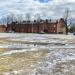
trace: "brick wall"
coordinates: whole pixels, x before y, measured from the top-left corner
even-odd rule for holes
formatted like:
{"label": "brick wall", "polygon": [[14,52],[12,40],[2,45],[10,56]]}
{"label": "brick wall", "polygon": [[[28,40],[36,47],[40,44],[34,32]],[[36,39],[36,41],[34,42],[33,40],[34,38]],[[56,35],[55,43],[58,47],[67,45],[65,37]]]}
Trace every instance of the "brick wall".
{"label": "brick wall", "polygon": [[7,30],[9,31],[10,30],[14,30],[15,32],[24,33],[38,33],[42,31],[46,33],[64,33],[65,34],[67,30],[66,31],[67,26],[66,28],[66,24],[64,20],[64,19],[61,18],[57,23],[57,21],[53,22],[48,22],[48,20],[47,20],[40,22],[36,22],[36,21],[32,23],[33,22],[28,21],[30,22],[26,22],[22,24],[23,23],[18,23],[14,22],[16,23],[12,23],[9,25],[7,25]]}

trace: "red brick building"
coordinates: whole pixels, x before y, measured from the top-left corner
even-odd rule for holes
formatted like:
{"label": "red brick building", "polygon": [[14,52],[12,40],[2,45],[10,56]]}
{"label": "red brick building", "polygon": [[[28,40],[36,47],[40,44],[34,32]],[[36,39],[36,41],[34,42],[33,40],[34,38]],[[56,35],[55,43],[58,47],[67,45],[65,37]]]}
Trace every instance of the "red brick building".
{"label": "red brick building", "polygon": [[67,32],[67,26],[64,20],[64,19],[61,18],[60,20],[56,21],[46,20],[48,19],[44,20],[40,20],[40,22],[35,21],[37,20],[31,21],[24,21],[20,23],[16,22],[12,22],[12,23],[7,25],[7,32],[12,31],[20,33],[62,33],[66,34]]}
{"label": "red brick building", "polygon": [[6,32],[6,26],[4,25],[0,25],[0,32]]}

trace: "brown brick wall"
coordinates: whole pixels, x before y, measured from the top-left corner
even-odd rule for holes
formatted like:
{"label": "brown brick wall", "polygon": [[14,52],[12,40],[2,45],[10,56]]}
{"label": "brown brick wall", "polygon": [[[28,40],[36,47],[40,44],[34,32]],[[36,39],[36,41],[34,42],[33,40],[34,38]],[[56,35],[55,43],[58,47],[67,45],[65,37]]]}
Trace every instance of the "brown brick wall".
{"label": "brown brick wall", "polygon": [[6,26],[4,25],[0,25],[0,32],[6,32]]}
{"label": "brown brick wall", "polygon": [[62,19],[61,19],[57,22],[58,21],[54,22],[50,22],[49,24],[48,20],[43,21],[45,22],[36,23],[38,22],[30,23],[32,22],[21,24],[12,23],[9,25],[7,25],[7,30],[9,31],[10,30],[14,30],[16,32],[22,33],[20,32],[25,33],[38,33],[42,31],[48,33],[58,33],[63,32],[61,33],[66,33],[67,29],[66,31],[66,25],[64,20]]}

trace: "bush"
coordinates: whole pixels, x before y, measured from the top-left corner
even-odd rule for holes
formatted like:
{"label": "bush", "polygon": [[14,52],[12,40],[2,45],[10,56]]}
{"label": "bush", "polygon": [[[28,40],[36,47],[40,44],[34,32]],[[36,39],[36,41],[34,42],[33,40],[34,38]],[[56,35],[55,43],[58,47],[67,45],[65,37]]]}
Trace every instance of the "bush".
{"label": "bush", "polygon": [[73,33],[74,31],[75,33],[75,25],[74,25],[70,27],[69,32]]}

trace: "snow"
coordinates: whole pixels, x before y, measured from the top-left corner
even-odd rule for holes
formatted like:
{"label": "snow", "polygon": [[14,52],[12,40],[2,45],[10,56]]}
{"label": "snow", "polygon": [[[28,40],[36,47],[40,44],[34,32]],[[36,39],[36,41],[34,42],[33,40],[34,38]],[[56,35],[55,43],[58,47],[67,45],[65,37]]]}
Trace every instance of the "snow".
{"label": "snow", "polygon": [[[57,35],[53,34],[21,34],[15,33],[17,34],[13,33],[15,34],[11,33],[12,34],[8,33],[7,34],[5,33],[0,33],[1,34],[0,38],[1,38],[0,40],[2,40],[2,37],[4,41],[1,43],[0,44],[0,48],[9,48],[12,50],[8,50],[4,51],[1,55],[0,53],[0,56],[6,56],[19,53],[31,52],[34,53],[32,52],[37,52],[36,56],[35,54],[33,55],[36,59],[38,56],[40,60],[37,59],[36,64],[30,64],[30,67],[29,65],[28,69],[25,70],[21,68],[22,70],[23,71],[18,70],[14,70],[14,71],[7,73],[9,72],[6,72],[2,75],[19,75],[17,74],[22,75],[22,74],[25,75],[75,75],[75,71],[74,73],[75,67],[75,62],[74,64],[75,60],[75,36],[71,35],[66,35],[62,34],[64,35],[59,34],[61,35],[55,34]],[[43,54],[40,57],[40,54],[42,52],[46,51],[47,51],[47,52]],[[20,48],[19,50],[16,48]],[[40,51],[40,53],[38,52]],[[43,55],[45,56],[42,56]],[[24,62],[24,59],[23,60]]]}

